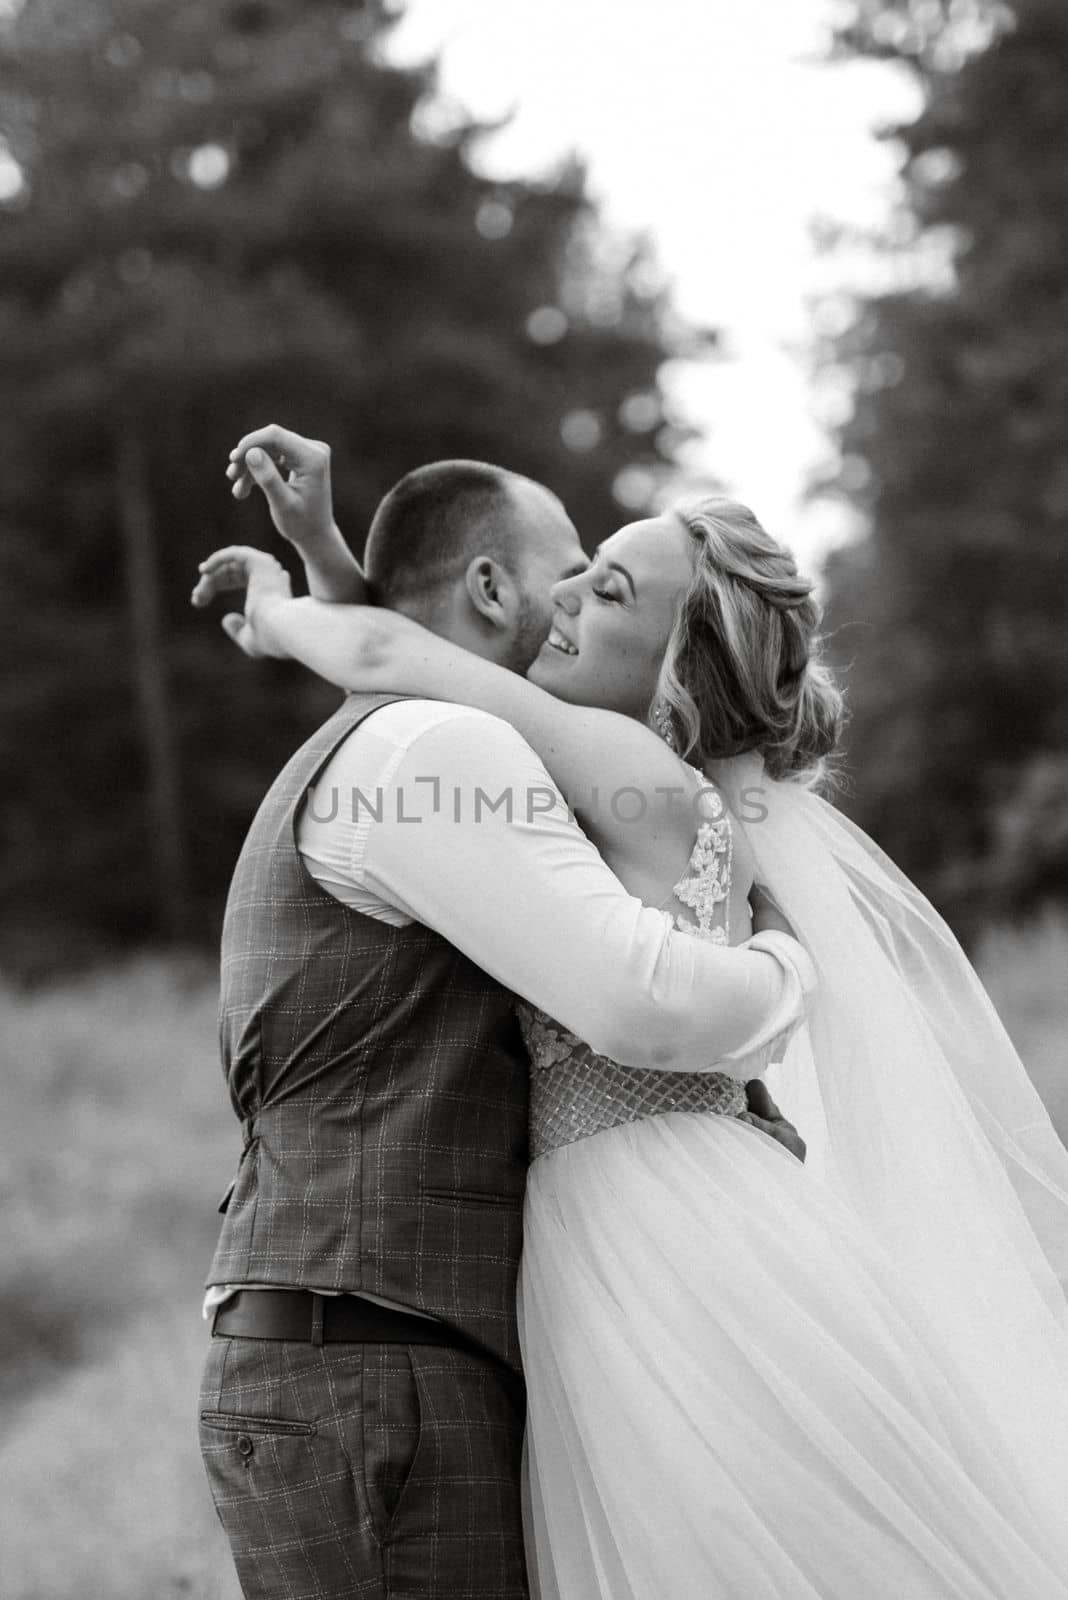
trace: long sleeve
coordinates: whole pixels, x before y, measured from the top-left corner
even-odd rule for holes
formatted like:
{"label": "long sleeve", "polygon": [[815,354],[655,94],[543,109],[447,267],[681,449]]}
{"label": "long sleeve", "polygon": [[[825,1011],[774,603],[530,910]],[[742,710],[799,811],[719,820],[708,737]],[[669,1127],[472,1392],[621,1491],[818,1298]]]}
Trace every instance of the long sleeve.
{"label": "long sleeve", "polygon": [[751,948],[724,949],[675,930],[668,914],[646,908],[622,887],[572,818],[541,761],[511,726],[487,714],[458,707],[437,707],[440,714],[389,763],[373,796],[364,796],[374,815],[364,826],[360,875],[364,887],[411,917],[433,928],[499,981],[568,1027],[596,1050],[626,1065],[678,1070],[720,1069],[792,1024],[801,1014],[806,981],[804,952],[789,938],[758,938]]}

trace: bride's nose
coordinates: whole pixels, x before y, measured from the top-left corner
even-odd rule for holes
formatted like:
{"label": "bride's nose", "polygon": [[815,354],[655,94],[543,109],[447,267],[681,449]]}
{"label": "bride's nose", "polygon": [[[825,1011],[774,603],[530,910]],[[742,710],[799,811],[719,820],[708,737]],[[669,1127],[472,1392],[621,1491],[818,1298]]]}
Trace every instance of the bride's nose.
{"label": "bride's nose", "polygon": [[574,577],[559,581],[551,588],[551,597],[553,604],[570,616],[576,615],[580,608],[581,602]]}

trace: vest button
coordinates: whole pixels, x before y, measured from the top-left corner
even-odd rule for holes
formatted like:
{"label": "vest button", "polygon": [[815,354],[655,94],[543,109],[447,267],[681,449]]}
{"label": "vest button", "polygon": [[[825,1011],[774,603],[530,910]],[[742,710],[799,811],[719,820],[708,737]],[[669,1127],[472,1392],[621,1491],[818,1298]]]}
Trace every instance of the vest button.
{"label": "vest button", "polygon": [[254,1453],[254,1445],[252,1439],[246,1435],[240,1435],[237,1440],[237,1446],[240,1453],[247,1463]]}

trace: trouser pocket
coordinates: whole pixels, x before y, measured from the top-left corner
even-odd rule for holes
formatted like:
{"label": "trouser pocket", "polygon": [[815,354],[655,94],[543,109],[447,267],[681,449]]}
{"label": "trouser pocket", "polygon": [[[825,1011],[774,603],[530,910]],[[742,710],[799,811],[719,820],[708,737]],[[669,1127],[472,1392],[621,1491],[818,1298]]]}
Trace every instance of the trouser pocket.
{"label": "trouser pocket", "polygon": [[308,1437],[317,1433],[316,1424],[279,1418],[247,1415],[227,1412],[201,1411],[200,1419],[202,1428],[224,1434],[261,1436],[286,1435],[296,1437]]}
{"label": "trouser pocket", "polygon": [[337,1439],[313,1424],[287,1418],[202,1410],[199,1418],[201,1452],[219,1519],[227,1535],[246,1600],[290,1600],[297,1594],[323,1600],[349,1600],[354,1593],[374,1593],[381,1570],[380,1555],[363,1505],[355,1491],[349,1462]]}
{"label": "trouser pocket", "polygon": [[418,1389],[408,1346],[365,1346],[362,1351],[361,1431],[362,1437],[359,1453],[368,1505],[378,1540],[386,1542],[417,1471],[423,1439],[422,1417]]}

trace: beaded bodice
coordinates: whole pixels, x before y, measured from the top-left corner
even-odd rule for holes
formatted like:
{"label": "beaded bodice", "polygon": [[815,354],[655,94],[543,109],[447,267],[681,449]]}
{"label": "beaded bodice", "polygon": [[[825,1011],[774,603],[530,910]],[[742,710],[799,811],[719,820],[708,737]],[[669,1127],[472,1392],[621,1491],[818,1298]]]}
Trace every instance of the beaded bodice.
{"label": "beaded bodice", "polygon": [[[597,1053],[560,1024],[525,1003],[519,1003],[519,1019],[531,1061],[530,1158],[618,1125],[676,1111],[736,1115],[746,1109],[745,1085],[725,1074],[673,1072],[624,1067]],[[685,877],[674,887],[674,896],[695,915],[677,914],[676,925],[688,934],[723,944],[729,943],[729,907],[733,846],[730,820],[717,794],[705,788],[703,796],[710,817],[700,826]]]}

